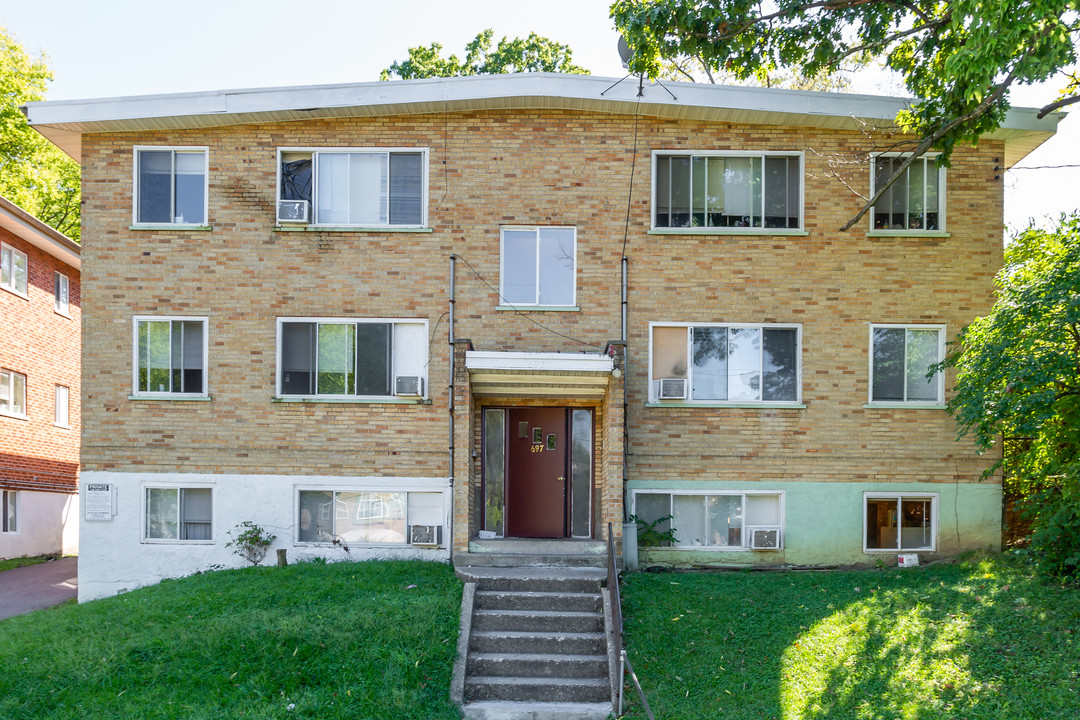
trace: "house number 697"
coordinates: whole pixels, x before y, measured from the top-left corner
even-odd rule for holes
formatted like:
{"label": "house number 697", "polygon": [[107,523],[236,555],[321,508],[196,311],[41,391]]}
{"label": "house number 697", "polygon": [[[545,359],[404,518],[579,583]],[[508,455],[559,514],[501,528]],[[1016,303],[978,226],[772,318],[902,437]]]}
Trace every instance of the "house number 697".
{"label": "house number 697", "polygon": [[532,444],[531,447],[531,452],[534,453],[543,452],[545,447],[541,444]]}

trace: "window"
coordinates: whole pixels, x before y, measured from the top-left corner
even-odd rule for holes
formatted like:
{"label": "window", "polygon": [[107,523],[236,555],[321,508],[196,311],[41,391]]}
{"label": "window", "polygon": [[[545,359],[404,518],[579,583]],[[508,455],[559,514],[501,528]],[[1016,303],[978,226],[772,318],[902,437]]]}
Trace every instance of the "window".
{"label": "window", "polygon": [[938,494],[914,495],[904,495],[877,493],[864,493],[865,510],[864,551],[933,551],[936,547],[936,523]]}
{"label": "window", "polygon": [[161,148],[135,147],[135,203],[134,220],[136,224],[167,224],[202,225],[206,223],[207,209],[208,149],[203,147]]}
{"label": "window", "polygon": [[27,296],[28,274],[28,262],[27,255],[8,245],[0,243],[0,287],[25,297]]}
{"label": "window", "polygon": [[134,386],[136,395],[206,396],[207,392],[207,367],[206,318],[173,318],[135,317],[134,321],[135,331],[135,371]]}
{"label": "window", "polygon": [[70,424],[69,388],[61,385],[55,385],[54,401],[55,407],[54,424],[59,427],[68,428]]}
{"label": "window", "polygon": [[69,316],[69,278],[61,273],[57,272],[54,277],[54,287],[55,311],[60,314],[65,316]]}
{"label": "window", "polygon": [[792,153],[732,153],[724,154],[656,153],[654,157],[653,225],[657,228],[755,228],[800,229],[802,225],[802,155]]}
{"label": "window", "polygon": [[650,401],[677,400],[729,403],[798,403],[801,397],[800,364],[800,327],[773,325],[651,325],[651,364]]}
{"label": "window", "polygon": [[17,520],[17,492],[12,490],[2,490],[2,508],[0,508],[0,512],[2,512],[2,532],[9,533],[14,533],[18,531]]}
{"label": "window", "polygon": [[0,413],[17,417],[26,417],[26,376],[8,369],[0,369]]}
{"label": "window", "polygon": [[501,296],[504,302],[512,305],[557,306],[574,306],[576,299],[576,227],[501,227]]}
{"label": "window", "polygon": [[428,357],[426,321],[412,320],[369,320],[299,318],[278,320],[278,396],[379,398],[397,395],[425,396]]}
{"label": "window", "polygon": [[[944,168],[937,168],[936,154],[917,158],[890,187],[871,209],[871,227],[876,230],[898,230],[943,231],[945,227],[943,206]],[[877,192],[875,187],[887,181],[906,159],[904,155],[880,155],[871,159],[872,195]]]}
{"label": "window", "polygon": [[[412,149],[370,150],[337,149],[331,150],[281,149],[279,153],[279,181],[278,186],[279,220],[294,219],[310,216],[316,225],[422,227],[426,225],[426,199],[427,151]],[[301,201],[309,211],[288,219],[281,214],[281,201]]]}
{"label": "window", "polygon": [[328,490],[303,490],[298,492],[298,543],[330,543],[336,541],[363,544],[404,544],[409,542],[407,531],[409,525],[430,525],[441,526],[443,522],[443,497],[441,493],[372,491],[344,492]]}
{"label": "window", "polygon": [[[764,549],[762,544],[772,544],[768,549],[781,549],[780,532],[783,525],[783,493],[673,493],[646,491],[636,491],[634,495],[635,515],[648,524],[672,516],[655,526],[660,533],[673,528],[675,540],[671,546],[678,548],[709,548],[735,550],[755,547]],[[773,536],[771,542],[765,540],[754,531],[762,531]]]}
{"label": "window", "polygon": [[940,361],[944,352],[944,326],[933,326],[871,325],[871,403],[899,403],[939,405],[943,403],[943,378],[940,372],[927,377],[930,366]]}
{"label": "window", "polygon": [[146,489],[145,522],[145,539],[149,541],[212,541],[212,490],[208,488],[151,487]]}

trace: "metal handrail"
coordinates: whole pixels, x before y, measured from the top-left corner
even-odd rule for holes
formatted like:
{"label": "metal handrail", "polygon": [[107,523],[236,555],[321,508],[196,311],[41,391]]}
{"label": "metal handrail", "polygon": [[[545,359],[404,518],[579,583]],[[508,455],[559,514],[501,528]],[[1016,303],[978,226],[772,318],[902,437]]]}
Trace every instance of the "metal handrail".
{"label": "metal handrail", "polygon": [[611,601],[611,612],[613,625],[612,632],[615,652],[619,660],[620,666],[617,680],[615,687],[619,716],[623,715],[623,697],[622,686],[625,673],[629,669],[630,676],[644,708],[647,717],[651,720],[655,719],[645,695],[623,646],[623,621],[621,607],[621,596],[618,583],[618,574],[615,561],[615,553],[612,524],[608,522],[608,551],[607,580]]}

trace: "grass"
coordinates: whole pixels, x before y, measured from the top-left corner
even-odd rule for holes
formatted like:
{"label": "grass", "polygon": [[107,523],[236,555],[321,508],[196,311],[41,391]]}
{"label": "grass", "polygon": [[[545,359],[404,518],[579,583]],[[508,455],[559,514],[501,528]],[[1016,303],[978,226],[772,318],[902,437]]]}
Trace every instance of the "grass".
{"label": "grass", "polygon": [[[631,659],[657,718],[912,719],[1074,719],[1080,716],[1080,589],[1042,585],[1029,566],[1013,559],[999,557],[912,569],[822,573],[628,574],[623,587],[626,644]],[[627,718],[645,718],[632,688],[626,696]]]}
{"label": "grass", "polygon": [[449,566],[412,560],[362,563],[304,564],[222,571],[172,581],[82,605],[64,606],[0,621],[0,718],[186,719],[293,718],[459,718],[449,699],[450,674],[456,649],[461,586]]}
{"label": "grass", "polygon": [[41,555],[35,556],[5,559],[0,560],[0,572],[20,567],[38,564],[58,559],[59,555]]}

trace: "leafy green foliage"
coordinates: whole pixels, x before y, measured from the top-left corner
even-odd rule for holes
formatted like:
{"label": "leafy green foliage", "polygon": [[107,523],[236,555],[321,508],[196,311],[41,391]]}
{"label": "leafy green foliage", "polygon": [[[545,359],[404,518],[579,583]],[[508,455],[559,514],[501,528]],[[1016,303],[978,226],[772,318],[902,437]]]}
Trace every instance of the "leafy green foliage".
{"label": "leafy green foliage", "polygon": [[276,535],[268,533],[260,526],[251,521],[241,521],[234,530],[227,533],[231,538],[225,547],[233,547],[235,553],[253,565],[258,565],[264,558],[272,544],[276,539]]}
{"label": "leafy green foliage", "polygon": [[[674,515],[666,515],[649,522],[635,515],[629,515],[628,521],[636,524],[638,548],[667,547],[676,541],[676,530],[670,526],[670,521],[674,519]],[[661,529],[665,524],[667,528]]]}
{"label": "leafy green foliage", "polygon": [[216,572],[165,582],[108,599],[36,612],[0,621],[0,717],[63,720],[177,719],[204,720],[227,718],[354,720],[362,718],[460,718],[449,698],[450,677],[456,646],[462,586],[447,564],[413,561],[375,561],[360,563],[296,563],[285,568],[257,567]]}
{"label": "leafy green foliage", "polygon": [[1028,228],[1006,248],[1005,265],[997,277],[998,298],[991,312],[965,328],[940,367],[956,368],[956,387],[948,407],[957,419],[959,435],[972,435],[981,449],[996,447],[1000,437],[1014,439],[1007,457],[1001,457],[987,472],[995,472],[1005,463],[1008,494],[1022,498],[1033,519],[1032,543],[1044,569],[1055,574],[1080,578],[1080,299],[1080,213],[1062,218],[1057,229]]}
{"label": "leafy green foliage", "polygon": [[409,58],[401,62],[396,61],[379,75],[381,80],[408,79],[530,72],[555,72],[579,74],[590,74],[587,70],[572,63],[572,52],[569,47],[533,33],[527,38],[501,39],[496,48],[492,51],[493,29],[485,29],[466,46],[466,55],[463,61],[453,54],[446,58],[442,56],[442,45],[438,43],[409,49]]}
{"label": "leafy green foliage", "polygon": [[47,83],[53,78],[44,57],[31,58],[4,27],[0,27],[0,194],[74,240],[80,238],[80,171],[76,163],[29,126],[19,106],[27,102],[44,100]]}
{"label": "leafy green foliage", "polygon": [[[1027,564],[1001,556],[988,560],[906,569],[828,572],[633,573],[623,577],[622,595],[626,648],[656,717],[689,720],[712,718],[916,718],[920,720],[1025,718],[1071,720],[1076,714],[1080,656],[1080,595],[1074,589],[1040,583]],[[627,720],[646,717],[632,688],[626,694]]]}

